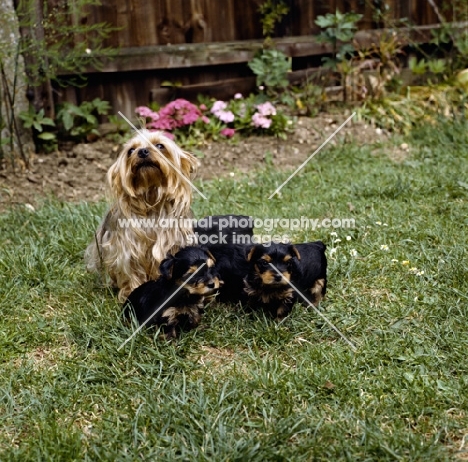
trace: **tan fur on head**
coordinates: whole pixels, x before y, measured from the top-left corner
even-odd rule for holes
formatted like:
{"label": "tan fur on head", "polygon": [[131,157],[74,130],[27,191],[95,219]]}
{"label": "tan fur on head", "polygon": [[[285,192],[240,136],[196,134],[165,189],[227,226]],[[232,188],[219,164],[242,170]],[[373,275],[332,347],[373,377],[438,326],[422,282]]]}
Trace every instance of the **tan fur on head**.
{"label": "tan fur on head", "polygon": [[[158,278],[160,262],[170,253],[174,253],[191,241],[193,231],[189,220],[178,220],[191,217],[192,186],[189,182],[198,167],[198,160],[160,132],[152,132],[143,130],[125,144],[115,163],[111,166],[107,174],[107,190],[110,208],[85,254],[88,269],[92,271],[103,271],[110,277],[112,284],[120,289],[119,300],[124,301],[131,291],[148,280]],[[127,219],[137,219],[158,220],[172,218],[183,224],[176,227],[139,226],[135,224],[126,227],[118,220]]]}

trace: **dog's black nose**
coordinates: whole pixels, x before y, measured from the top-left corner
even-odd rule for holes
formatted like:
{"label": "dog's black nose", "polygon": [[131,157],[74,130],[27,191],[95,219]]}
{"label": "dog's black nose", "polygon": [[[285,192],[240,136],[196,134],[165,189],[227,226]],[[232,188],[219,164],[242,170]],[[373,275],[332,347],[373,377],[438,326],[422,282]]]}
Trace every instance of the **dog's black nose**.
{"label": "dog's black nose", "polygon": [[138,157],[141,158],[146,158],[148,157],[150,153],[148,149],[144,148],[140,148],[138,152]]}
{"label": "dog's black nose", "polygon": [[282,279],[282,275],[278,274],[275,274],[275,278],[274,276],[275,282],[280,282]]}
{"label": "dog's black nose", "polygon": [[211,282],[207,283],[207,288],[215,288],[215,284],[214,282]]}

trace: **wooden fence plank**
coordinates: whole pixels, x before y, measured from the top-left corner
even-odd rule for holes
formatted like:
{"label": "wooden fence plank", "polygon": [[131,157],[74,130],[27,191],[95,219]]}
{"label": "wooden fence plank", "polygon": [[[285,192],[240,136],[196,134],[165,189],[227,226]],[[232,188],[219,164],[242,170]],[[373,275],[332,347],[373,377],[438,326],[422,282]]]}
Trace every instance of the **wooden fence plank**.
{"label": "wooden fence plank", "polygon": [[[156,69],[180,69],[201,66],[209,66],[239,63],[245,63],[251,60],[257,51],[263,48],[263,41],[257,39],[256,41],[222,42],[218,43],[171,45],[121,49],[117,57],[104,64],[102,71],[106,73]],[[300,57],[326,54],[332,52],[328,44],[317,43],[315,36],[302,36],[300,37],[288,37],[276,40],[276,47],[290,57]],[[404,45],[411,41],[421,43],[427,42],[430,38],[432,30],[440,26],[436,24],[411,28],[402,28],[398,29]],[[368,46],[381,34],[385,32],[384,28],[374,30],[361,30],[356,33],[355,40]],[[457,27],[466,27],[467,23],[453,23]],[[88,72],[94,72],[90,68]]]}

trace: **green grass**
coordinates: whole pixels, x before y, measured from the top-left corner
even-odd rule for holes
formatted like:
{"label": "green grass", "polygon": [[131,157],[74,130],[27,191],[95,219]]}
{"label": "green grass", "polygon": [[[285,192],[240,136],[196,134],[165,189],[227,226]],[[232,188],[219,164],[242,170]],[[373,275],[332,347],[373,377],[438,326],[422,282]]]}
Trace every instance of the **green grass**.
{"label": "green grass", "polygon": [[411,153],[405,161],[396,164],[387,154],[402,139],[369,146],[339,143],[324,150],[272,200],[266,199],[290,174],[271,170],[200,184],[209,201],[196,197],[194,208],[196,216],[234,212],[261,217],[355,218],[355,229],[318,228],[289,233],[295,241],[322,239],[329,248],[329,292],[320,309],[357,347],[356,353],[312,310],[299,306],[281,323],[230,306],[210,305],[200,327],[167,344],[152,330],[141,333],[118,352],[118,347],[132,334],[132,327],[122,322],[120,308],[111,292],[85,271],[81,256],[106,206],[47,202],[34,213],[20,207],[0,216],[0,417],[0,460],[156,460],[215,461],[446,460],[467,455],[463,437],[468,433],[468,331],[465,325],[468,313],[468,124],[442,120],[438,127],[424,127],[407,139]]}

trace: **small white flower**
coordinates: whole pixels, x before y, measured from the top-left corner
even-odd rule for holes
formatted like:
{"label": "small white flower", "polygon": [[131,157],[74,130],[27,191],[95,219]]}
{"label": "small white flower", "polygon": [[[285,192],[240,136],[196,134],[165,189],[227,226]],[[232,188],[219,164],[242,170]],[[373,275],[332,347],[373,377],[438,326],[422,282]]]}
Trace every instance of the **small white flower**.
{"label": "small white flower", "polygon": [[391,262],[395,262],[394,263],[399,261],[396,259],[392,259]]}
{"label": "small white flower", "polygon": [[384,228],[385,227],[388,227],[388,224],[387,223],[383,223]]}
{"label": "small white flower", "polygon": [[405,260],[400,263],[404,266],[410,265],[408,264],[411,263],[407,260]]}
{"label": "small white flower", "polygon": [[259,86],[259,88],[258,86],[259,90],[263,91],[264,90],[264,86]]}
{"label": "small white flower", "polygon": [[26,209],[27,209],[31,212],[35,212],[35,208],[29,203],[25,203],[27,204],[24,204]]}
{"label": "small white flower", "polygon": [[330,235],[332,237],[337,237],[337,233],[335,232],[331,232]]}
{"label": "small white flower", "polygon": [[230,172],[229,175],[230,177],[234,177],[235,175],[235,173],[234,172]]}
{"label": "small white flower", "polygon": [[347,235],[349,236],[346,236],[346,240],[349,241],[352,239],[351,236]]}
{"label": "small white flower", "polygon": [[419,271],[418,270],[416,267],[411,267],[413,268],[409,268],[409,272],[415,274]]}
{"label": "small white flower", "polygon": [[384,244],[382,244],[381,246],[380,244],[380,249],[384,251],[388,251],[389,249],[388,245]]}
{"label": "small white flower", "polygon": [[418,276],[420,276],[424,275],[425,272],[422,270],[423,271],[419,271],[415,274]]}
{"label": "small white flower", "polygon": [[91,54],[92,52],[92,50],[88,48],[87,47],[85,51],[87,55],[88,54]]}
{"label": "small white flower", "polygon": [[243,97],[244,96],[240,93],[236,93],[234,96],[234,99],[242,99]]}
{"label": "small white flower", "polygon": [[383,225],[382,224],[382,222],[380,221],[376,221],[375,224],[379,226]]}
{"label": "small white flower", "polygon": [[350,255],[353,257],[357,257],[358,255],[357,251],[355,250],[357,249],[351,249],[350,251]]}
{"label": "small white flower", "polygon": [[331,248],[329,252],[330,256],[336,253],[337,252],[337,248]]}
{"label": "small white flower", "polygon": [[333,242],[337,243],[335,242],[341,242],[341,239],[335,239]]}

